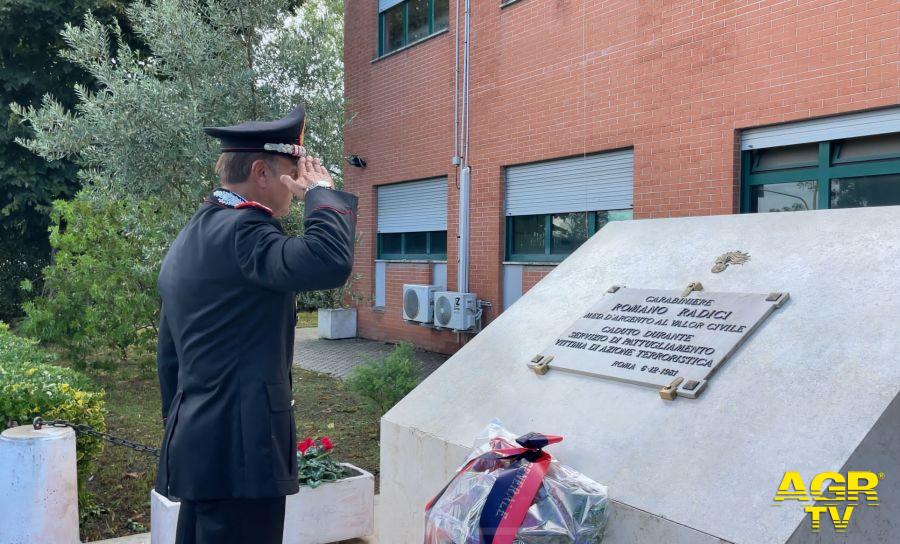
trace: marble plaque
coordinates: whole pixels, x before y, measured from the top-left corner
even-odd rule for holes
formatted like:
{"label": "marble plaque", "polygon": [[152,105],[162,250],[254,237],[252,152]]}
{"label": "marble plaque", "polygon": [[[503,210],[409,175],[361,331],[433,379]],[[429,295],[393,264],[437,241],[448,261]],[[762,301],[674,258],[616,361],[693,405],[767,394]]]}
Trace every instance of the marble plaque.
{"label": "marble plaque", "polygon": [[686,296],[675,290],[612,288],[600,301],[555,339],[540,355],[553,358],[549,363],[551,369],[605,378],[662,389],[682,377],[675,390],[678,396],[694,398],[705,388],[708,379],[772,312],[787,300],[788,294],[723,293],[692,291]]}

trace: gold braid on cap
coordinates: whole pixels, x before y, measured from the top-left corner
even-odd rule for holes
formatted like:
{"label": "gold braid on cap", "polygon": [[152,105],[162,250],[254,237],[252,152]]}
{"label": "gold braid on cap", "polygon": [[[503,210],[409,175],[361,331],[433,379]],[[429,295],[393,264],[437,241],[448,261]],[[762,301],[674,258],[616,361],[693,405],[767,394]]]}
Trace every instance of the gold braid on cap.
{"label": "gold braid on cap", "polygon": [[280,144],[266,143],[263,148],[267,151],[271,151],[291,155],[297,157],[302,157],[307,155],[305,146],[293,144]]}

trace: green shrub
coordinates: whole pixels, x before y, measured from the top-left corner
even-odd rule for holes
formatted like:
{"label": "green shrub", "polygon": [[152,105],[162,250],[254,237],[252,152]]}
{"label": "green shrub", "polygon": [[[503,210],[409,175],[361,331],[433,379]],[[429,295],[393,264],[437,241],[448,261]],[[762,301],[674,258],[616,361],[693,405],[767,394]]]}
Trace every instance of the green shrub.
{"label": "green shrub", "polygon": [[416,387],[420,383],[422,374],[422,365],[415,357],[413,347],[406,343],[401,343],[389,354],[363,364],[356,367],[347,382],[351,390],[361,397],[373,408],[385,413]]}
{"label": "green shrub", "polygon": [[152,353],[155,347],[158,310],[155,283],[166,242],[173,236],[162,227],[164,216],[151,198],[135,205],[131,202],[94,199],[85,191],[70,201],[55,201],[51,217],[50,242],[55,251],[53,262],[43,270],[44,294],[24,304],[26,316],[20,327],[23,333],[64,349],[66,358],[82,369],[87,357],[102,351],[112,352],[124,361],[131,350],[140,354]]}
{"label": "green shrub", "polygon": [[[46,419],[64,419],[77,423],[88,424],[98,430],[105,430],[105,396],[102,391],[98,391],[84,375],[72,369],[50,364],[53,359],[52,355],[40,349],[35,341],[14,335],[5,323],[0,322],[0,422],[5,426],[14,421],[26,426],[38,415]],[[79,490],[79,497],[82,502],[87,498],[83,484],[90,473],[92,461],[102,452],[102,442],[96,438],[80,435],[76,441]]]}

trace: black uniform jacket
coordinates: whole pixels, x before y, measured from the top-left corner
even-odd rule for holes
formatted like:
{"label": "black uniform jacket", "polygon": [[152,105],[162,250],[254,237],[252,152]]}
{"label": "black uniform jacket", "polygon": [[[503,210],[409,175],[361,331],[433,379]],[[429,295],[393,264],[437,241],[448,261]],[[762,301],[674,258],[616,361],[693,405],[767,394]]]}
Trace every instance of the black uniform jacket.
{"label": "black uniform jacket", "polygon": [[303,237],[286,237],[278,220],[259,208],[236,209],[205,202],[176,238],[163,261],[157,287],[162,299],[158,352],[158,365],[165,429],[156,484],[159,494],[192,500],[274,497],[298,492],[295,426],[292,407],[291,368],[296,317],[294,292],[334,288],[343,284],[352,270],[357,198],[349,193],[317,187],[306,195],[305,229]]}

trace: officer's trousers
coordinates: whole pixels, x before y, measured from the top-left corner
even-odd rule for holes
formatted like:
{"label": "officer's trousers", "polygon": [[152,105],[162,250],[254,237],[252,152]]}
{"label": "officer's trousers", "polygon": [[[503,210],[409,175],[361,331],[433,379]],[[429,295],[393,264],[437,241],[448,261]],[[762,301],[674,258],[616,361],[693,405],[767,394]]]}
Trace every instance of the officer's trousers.
{"label": "officer's trousers", "polygon": [[176,534],[176,544],[281,544],[283,537],[285,506],[285,497],[256,499],[233,499],[202,501],[181,501]]}

